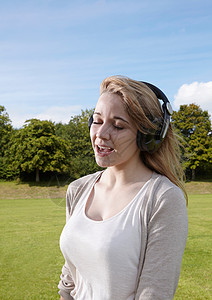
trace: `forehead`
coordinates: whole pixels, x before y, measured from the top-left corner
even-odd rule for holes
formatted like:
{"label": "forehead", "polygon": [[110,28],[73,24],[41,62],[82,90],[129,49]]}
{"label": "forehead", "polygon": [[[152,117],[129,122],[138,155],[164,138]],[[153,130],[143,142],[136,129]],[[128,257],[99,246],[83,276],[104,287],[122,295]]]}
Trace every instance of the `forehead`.
{"label": "forehead", "polygon": [[116,113],[118,112],[123,114],[128,115],[125,109],[122,99],[119,95],[105,92],[107,93],[103,93],[98,100],[95,111],[96,112],[100,110],[104,112],[110,111]]}

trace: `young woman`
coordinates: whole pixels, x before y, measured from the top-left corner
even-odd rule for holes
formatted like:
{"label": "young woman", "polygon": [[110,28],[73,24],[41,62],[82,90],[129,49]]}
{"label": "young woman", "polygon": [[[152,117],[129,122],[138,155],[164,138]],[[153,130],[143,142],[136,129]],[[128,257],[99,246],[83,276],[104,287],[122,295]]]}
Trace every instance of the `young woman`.
{"label": "young woman", "polygon": [[[67,193],[67,221],[60,238],[60,245],[65,261],[59,285],[61,299],[96,300],[166,300],[173,299],[177,286],[180,273],[181,262],[186,242],[188,226],[185,193],[182,182],[183,173],[179,161],[179,148],[171,126],[169,122],[171,113],[170,103],[162,91],[150,84],[137,81],[122,76],[113,76],[103,80],[100,89],[100,97],[89,123],[91,140],[97,164],[106,170],[78,179],[70,184]],[[164,102],[162,109],[158,97]]]}

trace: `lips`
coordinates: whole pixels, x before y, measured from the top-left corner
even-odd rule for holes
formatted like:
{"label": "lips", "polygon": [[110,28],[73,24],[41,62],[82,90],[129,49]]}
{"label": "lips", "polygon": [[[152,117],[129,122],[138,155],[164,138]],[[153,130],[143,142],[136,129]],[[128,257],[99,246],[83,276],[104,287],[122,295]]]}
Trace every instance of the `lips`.
{"label": "lips", "polygon": [[110,154],[115,151],[114,150],[114,149],[110,147],[106,146],[102,146],[98,145],[96,146],[97,152],[97,153],[102,156],[105,156]]}

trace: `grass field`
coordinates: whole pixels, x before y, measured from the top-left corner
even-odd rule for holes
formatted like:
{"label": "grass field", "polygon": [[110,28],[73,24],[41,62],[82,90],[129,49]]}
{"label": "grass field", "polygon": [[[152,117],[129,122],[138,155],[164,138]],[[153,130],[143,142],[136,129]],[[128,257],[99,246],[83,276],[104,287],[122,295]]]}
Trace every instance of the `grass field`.
{"label": "grass field", "polygon": [[[39,187],[27,184],[8,183],[0,182],[0,226],[1,244],[0,253],[1,258],[0,265],[1,269],[0,276],[0,300],[13,299],[59,299],[57,287],[61,269],[64,261],[59,248],[59,237],[65,221],[65,207],[64,198],[66,186],[61,188],[44,186]],[[174,299],[212,299],[211,283],[212,281],[211,269],[212,271],[211,252],[212,241],[211,234],[212,198],[212,182],[207,182],[203,190],[200,183],[188,183],[189,199],[188,213],[189,221],[189,232],[187,244],[183,259],[180,279],[176,295]]]}

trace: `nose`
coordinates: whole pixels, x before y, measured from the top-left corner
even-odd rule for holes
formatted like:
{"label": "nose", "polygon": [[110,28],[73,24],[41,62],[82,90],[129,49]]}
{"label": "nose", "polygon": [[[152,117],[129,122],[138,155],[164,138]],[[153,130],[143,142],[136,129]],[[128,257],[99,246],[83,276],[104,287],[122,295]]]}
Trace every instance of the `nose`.
{"label": "nose", "polygon": [[112,126],[105,124],[101,124],[101,125],[98,129],[97,134],[96,132],[96,137],[101,138],[99,139],[109,140],[110,138],[110,127]]}

